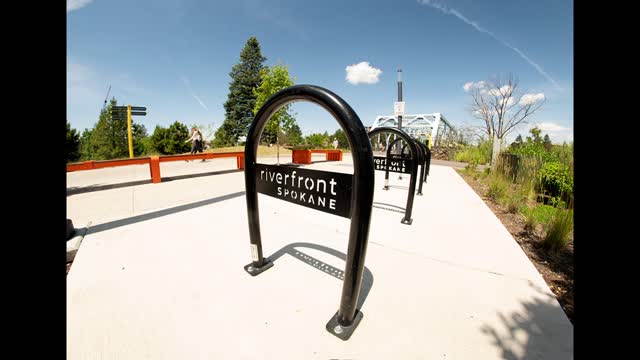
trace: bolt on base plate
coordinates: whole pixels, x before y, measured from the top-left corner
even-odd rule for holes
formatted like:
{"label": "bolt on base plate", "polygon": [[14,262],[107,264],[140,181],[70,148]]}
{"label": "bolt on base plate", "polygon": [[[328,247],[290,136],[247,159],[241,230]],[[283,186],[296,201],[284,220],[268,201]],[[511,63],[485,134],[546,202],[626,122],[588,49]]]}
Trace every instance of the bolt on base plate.
{"label": "bolt on base plate", "polygon": [[353,323],[349,326],[343,326],[339,324],[338,319],[338,312],[336,312],[326,325],[327,331],[344,341],[348,340],[351,336],[362,319],[363,317],[363,313],[356,309],[356,312]]}
{"label": "bolt on base plate", "polygon": [[251,275],[252,276],[256,276],[272,267],[273,267],[274,263],[266,258],[264,260],[263,266],[259,267],[254,267],[253,262],[249,264],[244,266],[245,271]]}

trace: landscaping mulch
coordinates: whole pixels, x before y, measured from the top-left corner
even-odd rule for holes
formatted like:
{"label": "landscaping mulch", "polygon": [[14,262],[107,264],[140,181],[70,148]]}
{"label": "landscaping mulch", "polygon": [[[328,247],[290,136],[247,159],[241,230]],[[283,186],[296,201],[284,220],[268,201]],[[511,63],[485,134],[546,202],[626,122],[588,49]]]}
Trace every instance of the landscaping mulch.
{"label": "landscaping mulch", "polygon": [[500,220],[523,250],[540,273],[555,296],[569,319],[573,324],[574,300],[574,291],[573,287],[574,273],[574,264],[573,259],[574,249],[572,240],[565,249],[555,252],[548,251],[542,246],[543,230],[540,225],[532,234],[524,230],[525,220],[520,213],[509,213],[505,207],[497,203],[492,199],[486,196],[488,186],[463,171],[457,171],[471,187],[483,200]]}

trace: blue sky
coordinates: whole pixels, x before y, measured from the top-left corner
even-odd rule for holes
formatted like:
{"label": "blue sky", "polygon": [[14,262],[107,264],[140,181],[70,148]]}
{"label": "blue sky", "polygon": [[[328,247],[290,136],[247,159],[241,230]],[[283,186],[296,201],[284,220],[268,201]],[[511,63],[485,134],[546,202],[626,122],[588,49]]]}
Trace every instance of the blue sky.
{"label": "blue sky", "polygon": [[[231,67],[239,61],[239,54],[249,36],[258,37],[267,65],[286,63],[297,84],[313,84],[330,89],[349,103],[365,125],[371,125],[377,115],[392,114],[397,95],[397,67],[403,68],[403,96],[408,114],[440,112],[455,125],[478,124],[468,111],[470,96],[463,88],[464,84],[488,79],[494,75],[513,73],[518,77],[522,93],[544,93],[547,103],[510,137],[526,132],[531,124],[538,124],[555,142],[573,139],[573,0],[493,0],[489,1],[445,0],[302,1],[298,0],[263,1],[259,0],[216,1],[192,0],[67,0],[67,120],[80,131],[95,125],[109,85],[119,103],[148,107],[148,116],[134,118],[152,132],[156,125],[167,126],[176,120],[186,123],[219,126],[224,120],[223,104],[227,98]],[[312,103],[295,103],[294,109],[303,132],[334,131],[339,124],[327,113]],[[355,74],[356,84],[347,80],[347,67],[362,63]]]}

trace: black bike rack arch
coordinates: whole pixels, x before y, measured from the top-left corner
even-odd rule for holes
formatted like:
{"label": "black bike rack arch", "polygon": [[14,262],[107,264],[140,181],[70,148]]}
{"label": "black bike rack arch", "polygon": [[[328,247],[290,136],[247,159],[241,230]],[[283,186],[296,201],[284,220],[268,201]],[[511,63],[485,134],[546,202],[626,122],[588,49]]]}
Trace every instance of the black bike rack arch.
{"label": "black bike rack arch", "polygon": [[[387,158],[375,157],[376,165],[376,170],[385,170],[385,181],[388,181],[388,171],[406,173],[407,168],[410,175],[410,181],[407,201],[404,216],[400,223],[411,225],[413,220],[411,219],[412,209],[414,198],[417,178],[418,154],[418,149],[415,141],[404,131],[394,127],[379,127],[369,132],[368,137],[370,138],[380,133],[393,133],[400,137],[393,141],[404,140],[410,151],[411,158],[404,157],[401,155],[396,158],[390,157],[391,144],[387,147]],[[391,161],[396,161],[403,164],[404,171],[397,171],[391,170]],[[389,183],[385,183],[386,188]]]}
{"label": "black bike rack arch", "polygon": [[[351,219],[348,246],[342,292],[339,309],[325,326],[328,331],[343,340],[348,340],[364,315],[357,307],[358,298],[360,294],[372,210],[374,187],[374,174],[373,153],[367,133],[361,121],[355,112],[344,100],[334,93],[324,88],[312,85],[295,85],[282,90],[270,97],[258,111],[249,129],[245,146],[245,177],[247,209],[252,258],[252,262],[244,267],[250,275],[255,276],[272,267],[274,263],[263,256],[260,227],[258,200],[258,192],[278,198],[264,183],[263,178],[259,180],[258,168],[285,172],[285,185],[289,175],[293,181],[295,175],[292,167],[256,164],[257,150],[260,137],[267,122],[276,111],[289,103],[297,101],[308,101],[318,104],[330,113],[337,120],[348,139],[352,153],[354,170],[353,175],[305,169],[294,169],[306,176],[315,176],[319,178],[330,175],[350,183],[338,185],[338,189],[343,191],[343,195],[350,190],[350,196],[346,198],[338,196],[336,202],[342,203],[335,206],[336,210],[331,211],[306,204],[299,204]],[[296,203],[290,199],[280,198],[287,201]],[[318,192],[320,182],[316,181]]]}
{"label": "black bike rack arch", "polygon": [[424,182],[426,183],[427,182],[427,178],[429,174],[431,158],[431,151],[429,147],[429,139],[425,140],[425,143],[420,143],[424,151],[425,155],[425,165],[426,171],[424,177]]}

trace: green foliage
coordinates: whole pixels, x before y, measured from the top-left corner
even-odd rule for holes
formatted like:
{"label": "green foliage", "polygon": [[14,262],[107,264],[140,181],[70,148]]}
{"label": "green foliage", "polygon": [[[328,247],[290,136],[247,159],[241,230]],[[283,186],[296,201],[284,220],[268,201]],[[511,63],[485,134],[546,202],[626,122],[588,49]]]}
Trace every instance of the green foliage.
{"label": "green foliage", "polygon": [[212,147],[217,148],[222,147],[231,146],[230,137],[226,132],[226,131],[223,126],[220,126],[216,131],[214,137],[212,141]]}
{"label": "green foliage", "polygon": [[219,146],[229,146],[236,145],[240,136],[246,136],[249,125],[253,119],[256,95],[253,91],[261,86],[261,71],[264,67],[263,63],[266,59],[261,53],[259,41],[252,35],[247,41],[243,49],[240,54],[240,62],[234,65],[230,73],[231,81],[229,87],[228,100],[224,103],[225,113],[225,120],[216,133],[216,140],[213,142]]}
{"label": "green foliage", "polygon": [[177,121],[176,121],[168,128],[164,128],[158,125],[155,129],[150,141],[152,149],[159,153],[168,155],[188,152],[191,147],[191,143],[186,141],[189,137],[189,130],[187,126]]}
{"label": "green foliage", "polygon": [[349,143],[347,137],[345,133],[342,129],[338,128],[331,136],[331,146],[334,138],[338,140],[338,148],[342,149],[346,149],[350,148]]}
{"label": "green foliage", "polygon": [[[266,101],[274,94],[281,90],[294,85],[294,81],[289,74],[288,67],[279,63],[271,68],[265,67],[260,71],[261,79],[261,84],[253,91],[256,98],[253,113],[255,115]],[[268,121],[263,132],[261,141],[268,144],[275,143],[282,143],[282,136],[289,133],[296,124],[295,118],[291,111],[291,105],[289,104],[279,109]]]}
{"label": "green foliage", "polygon": [[110,109],[118,104],[114,97],[107,108],[101,110],[98,122],[94,126],[91,136],[91,140],[93,151],[93,159],[98,160],[124,158],[128,157],[128,143],[127,122],[120,120],[113,120],[110,113]]}
{"label": "green foliage", "polygon": [[523,142],[522,136],[519,133],[515,140],[510,146],[512,147],[510,148],[517,148],[521,146],[522,146]]}
{"label": "green foliage", "polygon": [[502,178],[498,176],[492,176],[489,181],[489,187],[487,192],[487,196],[495,201],[499,201],[505,196],[508,186],[507,182]]}
{"label": "green foliage", "polygon": [[544,137],[540,137],[541,130],[537,128],[532,128],[530,132],[532,136],[526,138],[526,141],[519,144],[516,142],[512,143],[508,150],[510,153],[530,157],[538,157],[544,162],[555,161],[559,161],[567,165],[573,164],[573,145],[569,146],[566,143],[562,145],[553,145],[547,133]]}
{"label": "green foliage", "polygon": [[302,143],[304,139],[303,138],[302,132],[300,128],[297,123],[294,122],[287,130],[282,136],[283,136],[283,142],[287,144],[294,146],[298,145]]}
{"label": "green foliage", "polygon": [[540,184],[543,190],[549,193],[552,197],[572,195],[573,191],[573,178],[570,174],[567,166],[559,162],[546,162],[542,167],[539,174],[540,178]]}
{"label": "green foliage", "polygon": [[508,209],[506,210],[510,213],[517,213],[520,207],[522,207],[524,203],[523,198],[521,195],[516,192],[513,192],[506,196],[503,205]]}
{"label": "green foliage", "polygon": [[523,213],[525,217],[525,221],[524,230],[529,233],[533,233],[535,230],[538,224],[538,219],[537,219],[533,210],[527,208]]}
{"label": "green foliage", "polygon": [[469,145],[458,151],[455,155],[455,161],[477,164],[486,164],[490,162],[491,158],[491,153],[492,149],[490,141],[480,141],[478,145]]}
{"label": "green foliage", "polygon": [[66,127],[66,132],[65,155],[65,159],[67,163],[77,161],[80,157],[80,136],[76,129],[72,128],[69,122],[67,120]]}
{"label": "green foliage", "polygon": [[549,250],[559,250],[565,248],[569,241],[569,236],[574,227],[573,215],[573,211],[567,210],[557,209],[553,215],[546,232],[543,243]]}
{"label": "green foliage", "polygon": [[94,159],[95,150],[95,146],[92,140],[93,129],[85,129],[82,134],[80,138],[80,143],[79,147],[80,155],[80,160],[84,161]]}
{"label": "green foliage", "polygon": [[[120,120],[113,120],[110,113],[110,109],[117,104],[116,98],[112,98],[108,107],[101,110],[98,121],[91,130],[85,130],[80,139],[80,160],[101,160],[123,158],[129,158],[128,133],[127,122]],[[146,136],[146,129],[142,126],[132,121],[132,130],[134,150],[134,155],[139,155],[144,154],[141,145],[137,144],[137,152],[136,145],[140,140]]]}
{"label": "green foliage", "polygon": [[535,218],[538,223],[545,224],[549,223],[553,215],[556,210],[553,206],[548,205],[540,204],[531,209],[530,210],[532,214]]}
{"label": "green foliage", "polygon": [[310,147],[314,149],[323,148],[327,148],[329,147],[330,139],[329,135],[327,131],[323,132],[325,133],[314,133],[307,136],[305,140],[307,145],[312,146]]}
{"label": "green foliage", "polygon": [[148,146],[149,142],[149,139],[146,128],[143,124],[132,123],[132,144],[134,155],[135,157],[145,155],[151,150]]}

